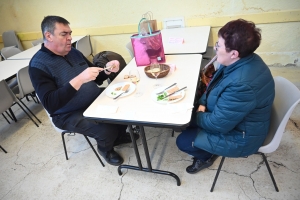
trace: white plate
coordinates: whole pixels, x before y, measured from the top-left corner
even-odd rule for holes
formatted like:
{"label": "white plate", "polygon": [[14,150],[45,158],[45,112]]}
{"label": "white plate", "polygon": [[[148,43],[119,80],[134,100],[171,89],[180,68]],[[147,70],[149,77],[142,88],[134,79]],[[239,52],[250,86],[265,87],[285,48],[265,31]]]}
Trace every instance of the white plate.
{"label": "white plate", "polygon": [[151,93],[151,99],[156,102],[161,104],[174,103],[178,102],[179,101],[184,98],[185,94],[185,91],[183,90],[174,94],[175,95],[182,95],[182,97],[178,99],[172,101],[168,101],[168,97],[163,100],[157,101],[157,97],[162,94],[157,95],[156,93],[157,93],[163,90],[164,88],[165,90],[165,87],[161,87],[156,89]]}
{"label": "white plate", "polygon": [[126,93],[123,94],[118,98],[125,97],[131,94],[135,91],[136,87],[136,85],[130,82],[119,82],[121,83],[117,83],[113,85],[109,85],[109,86],[106,90],[106,94],[108,97],[113,98],[117,96],[124,91],[117,91],[115,90],[116,88],[125,86],[126,84],[130,84],[129,91]]}

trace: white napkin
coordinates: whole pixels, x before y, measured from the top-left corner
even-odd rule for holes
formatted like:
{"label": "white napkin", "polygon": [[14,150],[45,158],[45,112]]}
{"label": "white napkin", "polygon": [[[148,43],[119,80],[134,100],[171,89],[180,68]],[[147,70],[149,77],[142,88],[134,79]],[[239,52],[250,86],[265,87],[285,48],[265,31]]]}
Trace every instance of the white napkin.
{"label": "white napkin", "polygon": [[185,103],[179,103],[177,104],[167,104],[167,107],[169,111],[169,113],[173,114],[178,113],[184,113],[189,110],[193,108],[193,105],[192,105]]}
{"label": "white napkin", "polygon": [[98,113],[99,112],[103,114],[112,114],[117,112],[118,106],[106,105],[98,105],[96,109]]}

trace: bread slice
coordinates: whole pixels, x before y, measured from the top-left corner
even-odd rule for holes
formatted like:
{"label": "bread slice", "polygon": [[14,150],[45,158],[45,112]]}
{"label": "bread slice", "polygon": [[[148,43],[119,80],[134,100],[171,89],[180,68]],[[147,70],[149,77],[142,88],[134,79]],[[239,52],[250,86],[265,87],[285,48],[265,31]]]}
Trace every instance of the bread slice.
{"label": "bread slice", "polygon": [[179,89],[177,85],[171,88],[172,89],[167,90],[167,93],[170,94],[177,91]]}
{"label": "bread slice", "polygon": [[174,95],[176,96],[172,95],[168,97],[168,101],[172,101],[182,98],[182,95]]}
{"label": "bread slice", "polygon": [[125,84],[127,85],[123,86],[122,91],[126,91],[130,86],[130,84]]}

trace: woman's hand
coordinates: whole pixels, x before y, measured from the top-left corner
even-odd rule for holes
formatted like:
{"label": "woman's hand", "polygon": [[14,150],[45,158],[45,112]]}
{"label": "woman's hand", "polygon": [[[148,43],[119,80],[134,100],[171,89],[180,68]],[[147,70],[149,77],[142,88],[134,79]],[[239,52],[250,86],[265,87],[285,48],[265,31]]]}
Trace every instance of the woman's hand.
{"label": "woman's hand", "polygon": [[205,112],[206,108],[205,106],[201,105],[199,105],[197,112]]}

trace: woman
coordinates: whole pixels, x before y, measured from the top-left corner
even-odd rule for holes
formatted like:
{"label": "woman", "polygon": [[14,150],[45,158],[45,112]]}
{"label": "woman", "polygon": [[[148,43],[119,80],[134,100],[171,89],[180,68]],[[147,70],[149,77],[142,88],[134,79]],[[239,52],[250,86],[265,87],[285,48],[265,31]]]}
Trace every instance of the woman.
{"label": "woman", "polygon": [[199,101],[199,106],[197,111],[192,118],[191,125],[179,135],[176,142],[179,149],[195,157],[192,165],[186,168],[187,172],[193,174],[212,165],[215,160],[218,156],[235,157],[241,157],[250,155],[256,152],[263,143],[269,130],[271,108],[275,95],[273,78],[268,67],[259,56],[253,53],[260,44],[261,38],[260,29],[256,28],[254,23],[240,19],[229,22],[218,31],[218,41],[215,46],[216,53],[218,57],[217,60],[220,64],[220,67],[214,76],[206,91]]}

